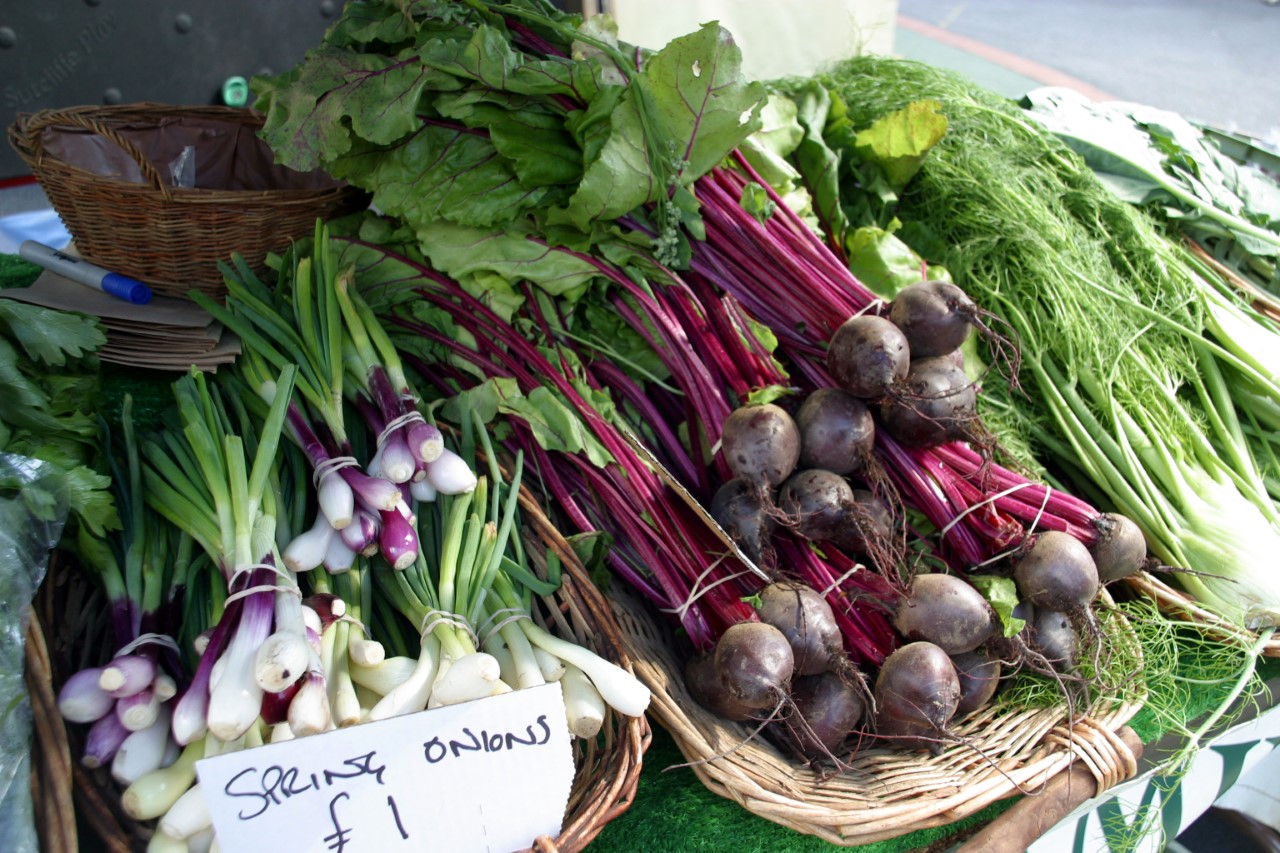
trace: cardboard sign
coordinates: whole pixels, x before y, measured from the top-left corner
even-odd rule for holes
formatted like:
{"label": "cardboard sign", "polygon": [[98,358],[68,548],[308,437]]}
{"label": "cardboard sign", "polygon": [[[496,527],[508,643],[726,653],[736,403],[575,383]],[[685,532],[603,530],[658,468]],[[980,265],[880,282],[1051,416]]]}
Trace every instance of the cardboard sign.
{"label": "cardboard sign", "polygon": [[223,755],[197,762],[197,773],[222,850],[357,853],[416,853],[420,851],[483,851],[501,853],[526,848],[540,835],[557,836],[560,831],[574,774],[572,750],[560,685],[554,683],[485,699]]}

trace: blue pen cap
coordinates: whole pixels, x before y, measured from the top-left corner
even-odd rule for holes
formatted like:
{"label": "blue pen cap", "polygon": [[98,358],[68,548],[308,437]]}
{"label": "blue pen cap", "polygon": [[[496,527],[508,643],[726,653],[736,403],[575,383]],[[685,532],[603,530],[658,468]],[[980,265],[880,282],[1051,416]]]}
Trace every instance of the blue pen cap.
{"label": "blue pen cap", "polygon": [[135,304],[147,304],[151,298],[151,290],[146,284],[117,273],[106,273],[101,280],[101,289],[107,293]]}

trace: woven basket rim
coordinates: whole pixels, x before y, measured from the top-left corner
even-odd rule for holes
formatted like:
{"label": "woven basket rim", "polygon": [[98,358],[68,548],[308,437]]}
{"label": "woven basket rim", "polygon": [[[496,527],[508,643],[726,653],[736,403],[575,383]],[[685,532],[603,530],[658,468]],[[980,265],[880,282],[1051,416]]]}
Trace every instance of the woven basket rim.
{"label": "woven basket rim", "polygon": [[[722,720],[700,706],[687,694],[673,648],[648,607],[628,592],[610,596],[639,674],[655,694],[649,713],[668,731],[698,779],[710,790],[763,818],[839,846],[861,845],[952,823],[1010,795],[1038,788],[1053,775],[1066,769],[1083,751],[1075,747],[1078,726],[1109,733],[1108,740],[1139,711],[1141,701],[1114,702],[1067,730],[1062,707],[1021,711],[994,706],[978,711],[959,726],[962,735],[984,728],[983,755],[964,745],[953,745],[934,758],[879,746],[860,753],[854,766],[869,773],[875,784],[854,795],[857,771],[825,781],[762,740],[742,742],[752,727]],[[1126,747],[1087,758],[1099,775],[1118,782],[1137,769]]]}

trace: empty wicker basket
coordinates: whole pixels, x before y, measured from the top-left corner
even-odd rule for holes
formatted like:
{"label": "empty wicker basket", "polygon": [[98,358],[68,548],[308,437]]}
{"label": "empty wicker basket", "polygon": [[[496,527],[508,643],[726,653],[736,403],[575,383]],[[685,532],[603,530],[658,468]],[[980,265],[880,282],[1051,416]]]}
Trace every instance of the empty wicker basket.
{"label": "empty wicker basket", "polygon": [[265,270],[265,257],[312,233],[317,218],[330,219],[365,208],[367,194],[321,172],[301,173],[274,164],[269,146],[256,135],[264,117],[250,110],[225,107],[191,107],[142,103],[129,105],[78,107],[19,115],[8,131],[9,141],[39,181],[83,257],[110,270],[144,281],[160,294],[181,297],[194,288],[217,297],[225,291],[217,263],[238,252],[258,272]]}

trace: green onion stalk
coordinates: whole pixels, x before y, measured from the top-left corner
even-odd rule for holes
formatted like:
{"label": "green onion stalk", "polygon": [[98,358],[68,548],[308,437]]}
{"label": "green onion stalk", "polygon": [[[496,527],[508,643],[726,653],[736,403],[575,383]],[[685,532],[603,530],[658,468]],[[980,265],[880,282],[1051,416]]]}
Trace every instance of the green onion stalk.
{"label": "green onion stalk", "polygon": [[109,429],[101,430],[111,463],[112,491],[123,525],[104,539],[96,539],[81,531],[77,548],[84,565],[93,572],[108,598],[113,657],[105,665],[89,667],[71,675],[60,689],[58,700],[61,715],[70,722],[90,724],[81,761],[86,767],[110,766],[115,779],[124,785],[160,765],[169,744],[170,702],[185,679],[176,638],[188,575],[192,565],[194,542],[149,510],[142,498],[142,474],[132,417],[132,399],[125,397],[120,440],[115,443]]}
{"label": "green onion stalk", "polygon": [[[229,411],[223,396],[196,370],[174,384],[180,430],[164,431],[145,444],[143,480],[147,502],[153,510],[192,538],[214,562],[225,582],[228,597],[191,681],[173,710],[172,730],[175,740],[185,746],[209,734],[223,743],[241,739],[259,718],[264,691],[260,650],[275,648],[272,628],[278,616],[292,612],[292,605],[277,606],[277,600],[301,599],[301,592],[292,573],[281,567],[275,537],[276,495],[269,485],[296,371],[290,366],[275,379],[280,392],[256,434],[241,408]],[[294,636],[293,660],[306,655],[305,648],[295,646],[301,630],[301,623],[275,625]],[[220,677],[211,680],[216,665]],[[286,654],[283,666],[292,667]]]}
{"label": "green onion stalk", "polygon": [[[1214,324],[1241,314],[1238,300],[1215,298],[1144,214],[1115,198],[1065,145],[1004,101],[947,72],[904,61],[863,57],[841,64],[823,78],[848,111],[842,120],[855,129],[923,98],[939,101],[949,127],[900,196],[894,213],[902,223],[900,235],[932,261],[941,262],[979,305],[1009,321],[1021,339],[1024,395],[998,383],[984,384],[984,421],[1035,438],[1039,457],[1076,478],[1081,492],[1095,495],[1138,523],[1155,555],[1169,566],[1187,569],[1177,579],[1202,603],[1239,625],[1274,624],[1280,613],[1280,585],[1266,566],[1280,545],[1280,514],[1247,436],[1242,398],[1233,397],[1226,375],[1245,377],[1275,401],[1276,380],[1217,336]],[[851,142],[841,155],[858,160]]]}

